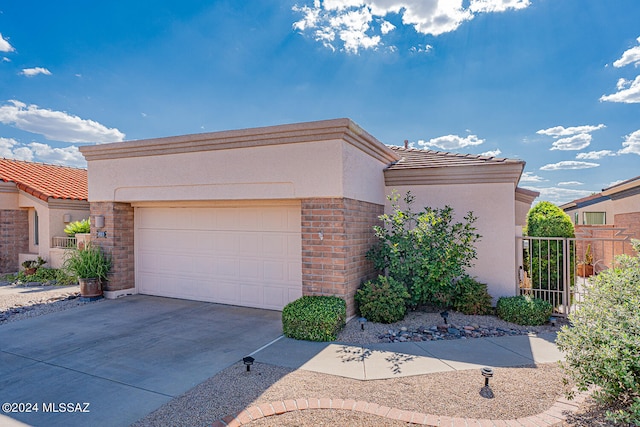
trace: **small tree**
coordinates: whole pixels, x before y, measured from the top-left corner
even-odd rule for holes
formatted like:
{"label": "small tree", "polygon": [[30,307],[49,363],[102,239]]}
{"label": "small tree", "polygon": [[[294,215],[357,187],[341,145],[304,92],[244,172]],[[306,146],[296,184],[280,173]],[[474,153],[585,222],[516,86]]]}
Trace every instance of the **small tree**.
{"label": "small tree", "polygon": [[472,266],[472,260],[476,258],[475,244],[480,238],[472,224],[477,220],[471,211],[464,218],[464,222],[453,222],[454,211],[449,205],[441,209],[428,207],[418,214],[411,209],[415,198],[408,192],[403,199],[406,209],[402,209],[399,202],[400,197],[395,191],[389,198],[392,205],[392,213],[382,215],[383,226],[374,226],[374,232],[380,240],[367,254],[367,258],[373,261],[376,269],[404,284],[410,295],[408,303],[412,306],[423,304],[449,305],[455,288],[454,280],[465,273],[465,269]]}
{"label": "small tree", "polygon": [[[548,290],[561,290],[567,285],[563,281],[563,260],[562,243],[558,241],[532,240],[529,252],[532,282],[533,288]],[[534,206],[528,213],[526,235],[533,237],[560,237],[569,238],[574,237],[574,227],[569,216],[558,207],[549,202],[543,201]],[[549,301],[555,306],[562,303],[560,296]],[[541,295],[547,299],[549,295]]]}
{"label": "small tree", "polygon": [[[585,284],[587,291],[578,309],[568,316],[574,327],[564,326],[558,334],[557,345],[566,354],[563,366],[568,377],[575,382],[579,390],[586,391],[588,387],[594,385],[598,387],[593,396],[599,402],[613,408],[607,412],[607,418],[640,426],[640,256],[632,257],[623,255],[617,258],[618,264],[615,268],[603,271],[596,278],[593,284]],[[640,241],[635,240],[633,244],[636,251],[640,253]]]}

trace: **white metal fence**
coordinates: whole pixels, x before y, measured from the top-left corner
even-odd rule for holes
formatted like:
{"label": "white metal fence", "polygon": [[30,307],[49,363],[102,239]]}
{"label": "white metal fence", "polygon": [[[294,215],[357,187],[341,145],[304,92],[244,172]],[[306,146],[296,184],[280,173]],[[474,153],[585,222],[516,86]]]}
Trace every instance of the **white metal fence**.
{"label": "white metal fence", "polygon": [[517,238],[518,257],[521,261],[518,281],[520,294],[529,295],[549,301],[553,306],[555,315],[565,316],[574,311],[582,300],[595,276],[605,270],[613,267],[617,256],[623,254],[633,255],[630,236],[622,229],[601,227],[590,231],[581,230],[582,234],[575,238],[534,237],[526,236]]}

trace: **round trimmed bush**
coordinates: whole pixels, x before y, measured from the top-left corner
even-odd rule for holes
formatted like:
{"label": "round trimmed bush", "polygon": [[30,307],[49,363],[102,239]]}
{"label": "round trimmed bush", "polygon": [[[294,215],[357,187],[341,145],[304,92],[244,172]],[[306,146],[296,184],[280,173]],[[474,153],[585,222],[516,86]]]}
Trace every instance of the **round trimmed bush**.
{"label": "round trimmed bush", "polygon": [[339,332],[345,325],[346,319],[346,304],[344,300],[335,296],[304,296],[284,306],[282,313],[283,333],[286,337],[300,340],[315,341],[332,341],[336,339]]}
{"label": "round trimmed bush", "polygon": [[360,314],[364,317],[373,322],[386,323],[392,323],[403,319],[406,313],[406,300],[411,297],[404,285],[390,277],[380,276],[375,280],[365,282],[360,289],[356,292],[355,299],[359,307]]}
{"label": "round trimmed bush", "polygon": [[456,281],[452,299],[452,308],[457,311],[469,315],[484,315],[492,313],[492,298],[487,290],[487,285],[479,282],[470,276],[466,275]]}
{"label": "round trimmed bush", "polygon": [[532,326],[541,325],[547,322],[552,312],[553,308],[550,303],[541,299],[523,295],[511,297],[502,297],[498,299],[497,306],[497,316],[506,321],[522,325]]}

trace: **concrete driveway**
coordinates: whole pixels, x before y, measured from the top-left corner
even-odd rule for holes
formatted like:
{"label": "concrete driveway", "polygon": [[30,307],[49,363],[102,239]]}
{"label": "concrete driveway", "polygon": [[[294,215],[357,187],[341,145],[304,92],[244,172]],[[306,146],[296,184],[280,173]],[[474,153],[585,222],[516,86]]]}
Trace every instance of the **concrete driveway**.
{"label": "concrete driveway", "polygon": [[0,425],[7,425],[13,420],[36,426],[127,426],[213,375],[270,342],[281,335],[281,312],[138,295],[98,303],[0,326],[0,402],[3,406],[0,415]]}

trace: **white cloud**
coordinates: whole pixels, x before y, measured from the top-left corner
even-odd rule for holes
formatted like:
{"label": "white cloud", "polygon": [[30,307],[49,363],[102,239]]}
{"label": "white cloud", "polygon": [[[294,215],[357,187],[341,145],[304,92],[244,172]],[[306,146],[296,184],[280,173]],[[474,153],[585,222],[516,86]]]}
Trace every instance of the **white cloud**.
{"label": "white cloud", "polygon": [[622,144],[624,148],[618,151],[619,154],[635,154],[640,155],[640,130],[637,131],[625,136],[625,140]]}
{"label": "white cloud", "polygon": [[[467,8],[462,0],[314,0],[313,5],[293,6],[292,11],[302,14],[302,18],[293,24],[293,28],[303,33],[309,33],[316,41],[333,50],[342,49],[350,53],[358,53],[360,49],[373,49],[384,43],[382,37],[393,31],[396,27],[385,19],[389,14],[400,15],[403,25],[410,26],[418,33],[435,36],[456,30],[461,24],[472,19],[476,14],[501,12],[526,8],[530,4],[529,0],[471,0]],[[336,40],[343,42],[341,47]]]}
{"label": "white cloud", "polygon": [[595,126],[591,125],[587,125],[571,127],[566,128],[562,126],[557,126],[546,129],[539,130],[535,133],[539,134],[551,136],[555,138],[562,136],[569,136],[579,134],[591,133],[592,132],[606,127],[603,123]]}
{"label": "white cloud", "polygon": [[76,146],[70,146],[62,148],[55,148],[46,144],[35,142],[31,142],[28,146],[38,160],[47,163],[58,164],[71,166],[86,167],[86,161],[85,159]]}
{"label": "white cloud", "polygon": [[558,186],[576,186],[583,185],[583,183],[578,181],[566,181],[562,182],[560,182],[559,181]]}
{"label": "white cloud", "polygon": [[51,140],[78,143],[94,142],[99,143],[124,141],[125,135],[116,128],[108,128],[97,122],[80,118],[63,112],[40,108],[36,105],[28,105],[12,99],[8,105],[0,106],[0,123],[11,125],[28,132],[40,134]]}
{"label": "white cloud", "polygon": [[500,149],[495,149],[497,150],[492,150],[484,152],[480,154],[481,156],[496,157],[500,155],[502,153]]}
{"label": "white cloud", "polygon": [[35,76],[39,74],[47,75],[51,75],[52,74],[48,69],[41,67],[36,67],[32,68],[27,68],[22,70],[21,74],[27,76],[27,77],[31,77]]}
{"label": "white cloud", "polygon": [[[639,45],[631,48],[625,51],[620,58],[613,63],[614,67],[618,68],[623,67],[630,64],[634,64],[636,66],[640,66],[640,45]],[[640,36],[635,40],[640,44]]]}
{"label": "white cloud", "polygon": [[618,155],[614,152],[610,150],[602,150],[598,151],[592,151],[584,153],[578,153],[576,157],[576,159],[581,160],[597,160],[606,157],[610,156],[614,156]]}
{"label": "white cloud", "polygon": [[561,205],[570,201],[588,196],[595,192],[588,190],[582,190],[554,187],[544,187],[540,188],[536,187],[523,187],[525,188],[540,192],[539,200],[545,200],[557,205]]}
{"label": "white cloud", "polygon": [[585,148],[590,145],[592,138],[591,134],[585,134],[583,133],[564,138],[561,138],[553,142],[551,150],[580,150]]}
{"label": "white cloud", "polygon": [[600,165],[596,163],[577,161],[562,161],[552,164],[548,164],[540,168],[540,170],[550,171],[557,170],[568,170],[585,169],[592,168],[600,166]]}
{"label": "white cloud", "polygon": [[45,163],[79,167],[86,167],[86,161],[76,146],[70,146],[62,148],[56,148],[49,145],[37,142],[32,142],[25,145],[11,138],[0,138],[0,157],[19,160],[44,162]]}
{"label": "white cloud", "polygon": [[600,97],[600,101],[618,102],[625,103],[640,103],[640,74],[633,81],[622,79],[618,80],[617,86],[618,92],[608,95],[604,95]]}
{"label": "white cloud", "polygon": [[15,50],[8,41],[4,38],[3,37],[1,33],[0,34],[0,52],[12,52]]}
{"label": "white cloud", "polygon": [[509,9],[522,9],[527,7],[531,4],[529,0],[471,0],[469,8],[471,11],[476,13],[483,12],[503,12]]}
{"label": "white cloud", "polygon": [[418,53],[426,53],[430,52],[433,48],[433,46],[428,44],[424,45],[419,44],[419,45],[411,47],[410,50],[411,52]]}
{"label": "white cloud", "polygon": [[530,172],[523,172],[523,173],[520,179],[520,182],[541,182],[546,181],[545,179],[541,177]]}
{"label": "white cloud", "polygon": [[417,142],[419,146],[428,148],[433,147],[448,151],[457,150],[469,146],[474,146],[482,144],[484,140],[479,138],[475,135],[468,135],[467,137],[463,137],[456,135],[447,135],[425,141],[421,140]]}

